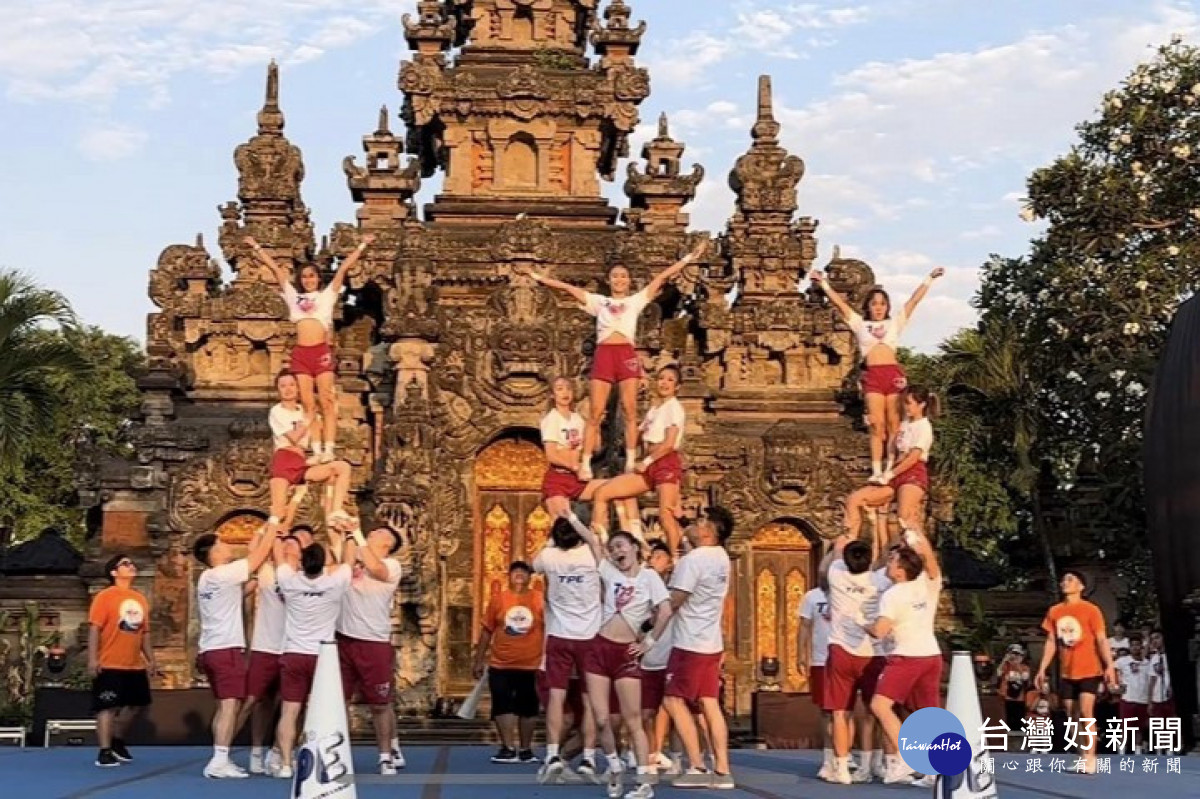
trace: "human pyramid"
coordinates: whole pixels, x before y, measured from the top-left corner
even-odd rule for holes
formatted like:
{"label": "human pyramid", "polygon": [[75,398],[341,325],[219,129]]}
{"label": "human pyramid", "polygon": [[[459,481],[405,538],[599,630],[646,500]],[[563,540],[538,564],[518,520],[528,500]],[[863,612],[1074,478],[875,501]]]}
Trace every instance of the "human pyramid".
{"label": "human pyramid", "polygon": [[[543,501],[555,520],[546,546],[532,562],[511,564],[509,586],[487,608],[475,671],[487,670],[495,720],[503,743],[494,763],[538,763],[532,751],[533,720],[545,709],[547,750],[537,780],[550,785],[577,776],[605,787],[609,798],[651,799],[660,771],[677,787],[733,788],[726,721],[719,701],[724,650],[723,615],[730,574],[726,544],[733,532],[732,516],[716,507],[685,523],[681,500],[686,411],[676,396],[682,375],[675,364],[657,370],[650,407],[638,422],[638,392],[643,376],[635,341],[638,318],[666,284],[705,250],[704,242],[634,293],[629,268],[615,264],[606,275],[610,295],[597,294],[531,271],[532,280],[572,296],[597,324],[587,419],[577,412],[574,380],[557,378],[540,428],[548,466],[543,482]],[[241,560],[212,532],[196,539],[193,553],[206,567],[196,587],[201,629],[199,661],[218,700],[208,778],[248,777],[229,757],[230,742],[246,720],[252,718],[250,772],[291,778],[297,733],[322,641],[337,639],[346,701],[358,693],[372,707],[381,775],[394,774],[406,765],[395,734],[391,609],[401,570],[394,556],[408,535],[383,523],[364,534],[356,514],[347,512],[351,466],[337,457],[332,321],[345,276],[373,240],[366,236],[323,289],[315,266],[302,267],[297,281],[251,238],[245,240],[276,280],[297,330],[289,368],[275,378],[279,401],[268,414],[275,448],[270,462],[270,517]],[[920,527],[937,398],[921,387],[908,387],[895,355],[899,337],[913,310],[942,270],[936,270],[895,317],[883,289],[871,290],[860,316],[817,272],[813,275],[856,336],[864,363],[863,385],[871,428],[872,476],[846,500],[845,526],[821,564],[821,587],[804,597],[811,645],[797,653],[833,732],[821,776],[833,782],[869,781],[877,765],[865,759],[851,777],[848,760],[856,696],[860,695],[883,727],[887,782],[912,781],[897,753],[898,705],[912,710],[937,704],[942,661],[932,630],[941,580],[936,558]],[[601,448],[601,426],[614,385],[624,416],[625,471],[609,478],[593,474],[592,459]],[[293,523],[310,485],[318,487],[330,545],[313,542],[311,531]],[[637,498],[655,491],[664,539],[647,542]],[[245,658],[242,602],[253,580],[257,599],[249,658]],[[895,500],[904,534],[891,542],[875,516]],[[276,695],[282,702],[272,750],[265,747]],[[572,509],[575,502],[592,502],[590,527]],[[531,573],[545,576],[544,598],[529,587]],[[873,723],[858,725],[868,754]],[[609,504],[616,504],[619,527],[609,532]],[[873,522],[868,542],[859,539],[864,516]],[[625,773],[637,774],[633,788],[625,794]],[[573,731],[583,743],[572,752]]]}

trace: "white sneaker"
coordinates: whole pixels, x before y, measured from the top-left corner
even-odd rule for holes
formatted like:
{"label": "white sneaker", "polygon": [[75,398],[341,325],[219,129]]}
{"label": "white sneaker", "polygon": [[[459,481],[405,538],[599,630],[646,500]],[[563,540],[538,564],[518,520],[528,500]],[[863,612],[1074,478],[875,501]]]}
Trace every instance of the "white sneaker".
{"label": "white sneaker", "polygon": [[885,484],[884,475],[882,472],[873,472],[867,480],[868,484],[879,485]]}
{"label": "white sneaker", "polygon": [[883,780],[884,784],[911,784],[913,781],[913,771],[901,760],[891,762],[886,768]]}
{"label": "white sneaker", "polygon": [[282,765],[274,772],[273,776],[280,779],[292,779],[294,775],[292,767],[288,765]]}
{"label": "white sneaker", "polygon": [[688,770],[674,779],[672,783],[675,788],[708,788],[712,787],[712,774],[707,770],[695,768],[689,768]]}
{"label": "white sneaker", "polygon": [[653,799],[654,795],[654,790],[652,784],[645,782],[638,785],[632,790],[628,792],[624,795],[624,799]]}
{"label": "white sneaker", "polygon": [[607,779],[606,792],[608,799],[621,799],[624,791],[622,777],[622,772],[610,769],[606,775]]}
{"label": "white sneaker", "polygon": [[631,771],[636,772],[638,765],[635,752],[630,750],[625,753],[624,760],[627,769]]}
{"label": "white sneaker", "polygon": [[252,774],[263,774],[267,773],[265,765],[265,759],[262,753],[257,753],[251,752],[249,762],[249,772]]}
{"label": "white sneaker", "polygon": [[585,758],[580,761],[579,765],[575,770],[577,774],[590,783],[599,785],[600,781],[595,765],[591,760]]}
{"label": "white sneaker", "polygon": [[848,762],[844,761],[838,763],[837,761],[832,767],[828,782],[835,784],[849,785],[852,784],[852,777],[850,773]]}
{"label": "white sneaker", "polygon": [[862,765],[860,764],[858,768],[851,772],[851,780],[853,784],[865,784],[873,782],[874,778],[869,765]]}
{"label": "white sneaker", "polygon": [[335,453],[328,451],[323,451],[319,457],[319,462],[322,464],[332,463],[335,459]]}
{"label": "white sneaker", "polygon": [[930,789],[936,787],[936,775],[926,775],[920,778],[912,780],[911,785],[913,787]]}
{"label": "white sneaker", "polygon": [[565,768],[563,760],[559,756],[547,757],[546,761],[539,769],[537,775],[537,780],[539,784],[556,784],[560,782]]}
{"label": "white sneaker", "polygon": [[275,774],[282,765],[281,753],[276,748],[271,748],[268,752],[266,756],[264,773],[274,776]]}
{"label": "white sneaker", "polygon": [[832,769],[831,764],[827,762],[823,762],[817,774],[817,778],[828,782],[832,774]]}
{"label": "white sneaker", "polygon": [[400,747],[397,746],[392,749],[391,754],[391,762],[395,769],[402,770],[406,768],[406,761],[403,753]]}
{"label": "white sneaker", "polygon": [[232,762],[228,760],[218,761],[214,760],[210,760],[203,771],[203,776],[212,779],[235,779],[248,778],[249,774]]}

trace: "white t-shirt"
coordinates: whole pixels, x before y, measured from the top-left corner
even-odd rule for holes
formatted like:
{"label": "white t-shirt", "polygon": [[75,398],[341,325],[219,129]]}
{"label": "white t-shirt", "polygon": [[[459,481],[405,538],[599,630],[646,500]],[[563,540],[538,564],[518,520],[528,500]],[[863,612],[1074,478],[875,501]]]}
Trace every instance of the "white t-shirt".
{"label": "white t-shirt", "polygon": [[942,583],[942,578],[932,579],[923,572],[916,579],[894,584],[884,592],[880,598],[878,616],[890,619],[893,624],[891,635],[892,645],[890,653],[897,656],[918,657],[940,655],[941,651],[934,632],[934,626]]}
{"label": "white t-shirt", "polygon": [[911,449],[921,449],[920,461],[927,461],[933,444],[934,438],[932,425],[928,417],[915,420],[906,420],[902,422],[895,442],[896,451],[902,457]]}
{"label": "white t-shirt", "polygon": [[697,653],[710,654],[724,651],[722,620],[725,599],[729,588],[730,560],[727,551],[721,546],[703,546],[693,550],[678,560],[674,567],[670,584],[670,589],[684,591],[691,594],[676,611],[673,622],[675,648]]}
{"label": "white t-shirt", "polygon": [[297,322],[308,319],[314,319],[318,321],[328,330],[333,328],[333,316],[338,297],[329,286],[315,292],[299,293],[293,284],[289,282],[283,288],[281,293],[288,308],[290,321]]}
{"label": "white t-shirt", "polygon": [[251,644],[251,650],[271,654],[279,654],[283,651],[286,633],[286,611],[283,599],[276,581],[275,570],[271,563],[266,563],[259,569],[253,634]]}
{"label": "white t-shirt", "polygon": [[543,444],[554,443],[564,448],[572,450],[579,449],[582,445],[585,428],[585,423],[581,415],[576,412],[572,412],[569,418],[563,416],[555,407],[549,411],[543,418],[541,422],[541,435]]}
{"label": "white t-shirt", "polygon": [[650,302],[647,288],[634,294],[618,299],[588,292],[584,308],[587,313],[596,317],[597,323],[597,343],[602,343],[615,334],[621,334],[631,343],[635,343],[638,321],[641,313]]}
{"label": "white t-shirt", "polygon": [[1150,670],[1151,676],[1155,678],[1150,697],[1151,702],[1160,703],[1165,702],[1171,697],[1171,685],[1169,669],[1165,653],[1157,653],[1149,656]]}
{"label": "white t-shirt", "polygon": [[817,587],[808,591],[803,597],[799,617],[812,623],[812,645],[809,666],[823,667],[827,660],[831,628],[831,614],[829,600],[823,588]]}
{"label": "white t-shirt", "polygon": [[658,444],[666,440],[668,428],[678,427],[678,433],[674,446],[675,450],[681,450],[684,438],[685,420],[685,410],[677,398],[672,398],[648,410],[641,426],[643,440],[648,444]]}
{"label": "white t-shirt", "polygon": [[387,642],[391,641],[393,599],[401,578],[401,565],[393,558],[383,558],[387,573],[387,579],[383,581],[375,579],[364,568],[352,577],[350,587],[343,600],[337,626],[337,633],[360,640]]}
{"label": "white t-shirt", "polygon": [[274,449],[279,449],[299,447],[301,449],[307,448],[309,441],[308,433],[298,442],[294,444],[287,438],[287,434],[304,424],[305,416],[303,408],[298,403],[294,409],[287,409],[281,402],[271,408],[269,415],[269,423],[273,437]]}
{"label": "white t-shirt", "polygon": [[1136,660],[1131,656],[1124,656],[1117,659],[1114,665],[1119,675],[1120,683],[1124,686],[1124,690],[1120,698],[1126,702],[1144,704],[1150,703],[1150,679],[1152,672],[1152,664],[1146,659]]}
{"label": "white t-shirt", "polygon": [[243,618],[243,585],[250,578],[249,561],[243,558],[220,566],[205,569],[198,578],[196,590],[200,632],[198,647],[200,653],[230,648],[243,649],[245,645]]}
{"label": "white t-shirt", "polygon": [[850,573],[844,561],[839,558],[830,565],[828,575],[831,622],[830,645],[839,645],[850,654],[863,657],[885,654],[882,643],[875,643],[863,628],[863,624],[870,624],[877,618],[880,594],[889,587],[876,571],[868,570],[856,575]]}
{"label": "white t-shirt", "polygon": [[342,601],[350,585],[352,575],[351,566],[343,564],[331,571],[312,579],[285,564],[278,567],[276,578],[285,603],[286,613],[284,653],[319,654],[321,643],[333,640]]}
{"label": "white t-shirt", "polygon": [[1115,658],[1117,656],[1118,650],[1123,649],[1127,651],[1130,649],[1130,642],[1127,636],[1119,638],[1115,637],[1110,637],[1108,640],[1111,652]]}
{"label": "white t-shirt", "polygon": [[866,321],[858,312],[851,312],[848,321],[849,328],[855,335],[861,357],[865,358],[874,347],[881,344],[896,350],[899,343],[901,335],[909,320],[902,306],[895,314],[888,319],[877,321]]}
{"label": "white t-shirt", "polygon": [[606,559],[602,561],[599,568],[604,587],[602,621],[602,627],[616,614],[622,615],[634,633],[640,636],[643,623],[652,616],[655,608],[661,603],[669,600],[669,594],[660,576],[653,569],[642,566],[634,577],[627,576]]}
{"label": "white t-shirt", "polygon": [[668,623],[662,635],[643,656],[641,663],[642,669],[648,671],[658,671],[666,669],[671,651],[674,645],[674,634],[675,620],[673,616]]}
{"label": "white t-shirt", "polygon": [[537,554],[532,565],[534,572],[546,576],[545,617],[546,635],[569,640],[590,640],[597,634],[601,625],[601,588],[598,566],[588,545],[581,545],[566,551],[548,545]]}

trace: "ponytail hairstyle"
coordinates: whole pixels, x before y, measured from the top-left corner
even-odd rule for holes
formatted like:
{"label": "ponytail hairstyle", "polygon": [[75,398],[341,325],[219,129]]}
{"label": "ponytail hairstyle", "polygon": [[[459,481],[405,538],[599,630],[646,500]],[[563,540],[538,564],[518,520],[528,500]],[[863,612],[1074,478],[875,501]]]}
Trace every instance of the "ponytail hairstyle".
{"label": "ponytail hairstyle", "polygon": [[905,391],[906,395],[911,397],[925,406],[925,416],[931,420],[935,418],[940,412],[940,402],[936,393],[926,386],[922,385],[909,385]]}

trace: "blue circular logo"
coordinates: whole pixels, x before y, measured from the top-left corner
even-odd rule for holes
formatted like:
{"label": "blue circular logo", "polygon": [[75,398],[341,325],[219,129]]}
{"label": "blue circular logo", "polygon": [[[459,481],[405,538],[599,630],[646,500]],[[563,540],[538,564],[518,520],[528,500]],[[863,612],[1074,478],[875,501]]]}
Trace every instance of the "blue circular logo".
{"label": "blue circular logo", "polygon": [[971,747],[965,736],[965,729],[957,717],[948,711],[940,708],[933,707],[919,710],[908,717],[901,726],[899,737],[899,753],[907,766],[920,774],[938,774],[949,776],[960,774],[969,766],[972,755]]}

